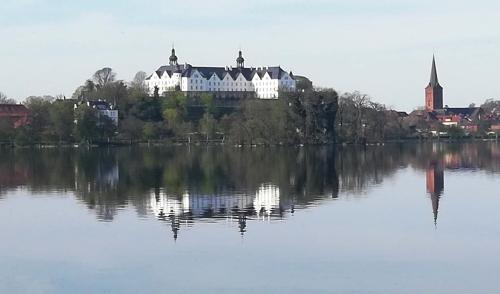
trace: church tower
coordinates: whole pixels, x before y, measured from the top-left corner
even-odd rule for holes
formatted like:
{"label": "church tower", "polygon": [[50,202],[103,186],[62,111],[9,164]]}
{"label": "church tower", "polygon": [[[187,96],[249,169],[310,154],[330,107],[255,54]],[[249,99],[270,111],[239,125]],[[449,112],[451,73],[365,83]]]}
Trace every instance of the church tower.
{"label": "church tower", "polygon": [[443,109],[443,89],[438,81],[436,65],[434,55],[433,57],[431,72],[430,81],[428,85],[425,89],[425,109],[428,111],[432,111],[436,109]]}

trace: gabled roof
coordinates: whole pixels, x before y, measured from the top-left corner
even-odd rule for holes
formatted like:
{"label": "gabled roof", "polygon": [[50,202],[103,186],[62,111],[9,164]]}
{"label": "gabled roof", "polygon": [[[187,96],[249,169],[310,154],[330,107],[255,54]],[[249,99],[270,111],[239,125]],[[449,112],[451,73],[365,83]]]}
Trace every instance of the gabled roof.
{"label": "gabled roof", "polygon": [[482,108],[476,107],[456,108],[452,108],[446,107],[442,109],[435,109],[434,112],[437,115],[451,115],[470,116],[468,117],[473,116],[477,114],[480,110]]}
{"label": "gabled roof", "polygon": [[[210,79],[215,74],[220,80],[224,79],[226,75],[229,75],[234,81],[240,73],[248,81],[252,80],[256,73],[261,79],[267,72],[272,79],[281,79],[286,72],[278,66],[276,67],[248,68],[242,67],[243,68],[233,67],[203,67],[193,66],[189,64],[185,64],[183,65],[171,65],[161,66],[156,72],[160,78],[165,72],[171,77],[173,73],[180,73],[182,77],[191,77],[194,71],[198,71],[203,78]],[[294,79],[293,74],[290,74],[290,78]],[[146,79],[150,80],[151,76]]]}
{"label": "gabled roof", "polygon": [[84,100],[77,103],[77,106],[86,103],[87,105],[88,106],[98,110],[114,110],[114,107],[109,103],[103,100],[85,100],[84,98]]}
{"label": "gabled roof", "polygon": [[94,107],[97,109],[101,110],[105,110],[110,108],[108,103],[104,101],[89,101],[89,106]]}
{"label": "gabled roof", "polygon": [[0,104],[0,115],[25,115],[29,114],[29,110],[23,105],[19,104]]}

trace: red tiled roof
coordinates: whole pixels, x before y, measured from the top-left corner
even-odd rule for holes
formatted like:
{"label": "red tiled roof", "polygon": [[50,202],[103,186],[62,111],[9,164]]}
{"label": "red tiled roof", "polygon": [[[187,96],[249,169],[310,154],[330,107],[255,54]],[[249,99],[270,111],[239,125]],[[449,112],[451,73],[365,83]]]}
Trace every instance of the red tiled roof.
{"label": "red tiled roof", "polygon": [[0,104],[0,115],[25,115],[29,114],[29,112],[27,108],[23,105],[19,104]]}

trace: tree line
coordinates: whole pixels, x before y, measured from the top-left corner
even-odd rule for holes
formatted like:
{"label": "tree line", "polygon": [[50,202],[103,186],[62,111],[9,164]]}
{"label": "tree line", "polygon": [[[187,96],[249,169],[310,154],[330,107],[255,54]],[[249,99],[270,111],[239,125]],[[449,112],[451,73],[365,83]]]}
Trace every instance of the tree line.
{"label": "tree line", "polygon": [[[335,141],[335,118],[338,102],[338,95],[333,89],[317,90],[310,88],[294,93],[281,93],[282,98],[274,100],[243,99],[229,107],[224,106],[223,99],[208,93],[192,96],[179,91],[149,94],[145,84],[146,74],[139,71],[131,82],[116,80],[116,73],[110,68],[102,68],[77,88],[71,98],[46,96],[34,96],[26,98],[23,103],[29,109],[31,118],[29,124],[15,129],[7,126],[0,127],[0,141],[11,141],[21,145],[44,143],[104,142],[113,141],[118,142],[171,141],[185,142],[191,140],[229,142],[242,145],[255,144],[316,144],[331,143]],[[119,111],[119,123],[116,128],[105,116],[99,116],[96,110],[83,104],[75,109],[74,105],[79,102],[96,100],[101,99],[115,106]]]}
{"label": "tree line", "polygon": [[[91,143],[126,142],[130,143],[151,141],[166,142],[206,142],[215,141],[239,145],[314,144],[382,142],[387,140],[409,138],[414,131],[400,113],[372,100],[368,95],[359,92],[345,93],[339,96],[334,89],[313,88],[309,83],[298,84],[296,92],[280,92],[280,99],[243,99],[229,106],[224,105],[224,99],[205,92],[194,96],[179,91],[157,92],[150,96],[145,81],[147,76],[145,72],[138,72],[130,83],[116,79],[116,73],[110,68],[104,68],[95,72],[93,76],[76,89],[71,98],[46,96],[32,96],[25,99],[23,103],[31,113],[30,124],[15,129],[0,120],[0,141],[22,145],[54,143]],[[99,115],[96,110],[80,102],[103,99],[119,109],[119,123],[116,127],[106,116]],[[490,110],[498,106],[496,100],[489,100],[484,104]],[[14,103],[6,95],[0,94],[0,103]],[[75,109],[74,104],[82,104]]]}

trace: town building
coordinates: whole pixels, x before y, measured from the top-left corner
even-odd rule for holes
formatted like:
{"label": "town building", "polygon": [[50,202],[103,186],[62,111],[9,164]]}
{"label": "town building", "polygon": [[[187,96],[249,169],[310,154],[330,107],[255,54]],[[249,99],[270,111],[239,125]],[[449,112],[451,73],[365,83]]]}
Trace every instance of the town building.
{"label": "town building", "polygon": [[429,123],[436,122],[446,126],[456,126],[461,127],[467,131],[474,132],[478,130],[477,122],[481,119],[482,109],[478,107],[449,107],[448,105],[444,105],[443,88],[439,82],[437,72],[435,57],[433,56],[431,68],[430,80],[425,90],[425,110],[414,110],[409,116],[410,125],[417,126],[417,121],[425,121]]}
{"label": "town building", "polygon": [[91,101],[82,101],[75,104],[74,107],[75,109],[79,107],[80,105],[85,104],[89,107],[95,109],[99,115],[105,116],[109,118],[117,127],[118,123],[118,110],[114,106],[107,102],[101,99],[97,100]]}
{"label": "town building", "polygon": [[279,66],[267,67],[244,67],[245,62],[241,50],[236,60],[236,66],[214,67],[193,66],[187,63],[183,64],[179,64],[174,48],[171,54],[168,65],[161,66],[146,79],[146,83],[149,90],[150,95],[156,93],[160,94],[171,91],[181,91],[188,94],[194,94],[209,93],[214,94],[219,97],[235,97],[252,96],[263,99],[277,99],[280,91],[296,91],[296,81],[292,72],[287,72]]}
{"label": "town building", "polygon": [[26,125],[29,121],[29,111],[24,105],[20,104],[0,104],[0,122],[5,123],[10,127],[17,128]]}
{"label": "town building", "polygon": [[455,126],[472,123],[472,122],[480,119],[481,113],[481,109],[478,107],[464,107],[456,108],[445,105],[443,106],[444,99],[443,98],[443,87],[439,84],[436,65],[434,55],[433,57],[431,71],[430,81],[425,90],[425,105],[426,111],[430,112],[443,124],[449,126],[455,125]]}

